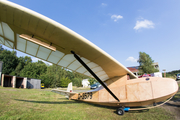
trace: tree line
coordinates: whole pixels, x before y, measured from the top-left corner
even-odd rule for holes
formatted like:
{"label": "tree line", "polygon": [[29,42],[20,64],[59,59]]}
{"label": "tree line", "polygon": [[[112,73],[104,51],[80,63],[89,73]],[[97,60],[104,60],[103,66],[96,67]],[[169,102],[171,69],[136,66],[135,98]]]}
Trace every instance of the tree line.
{"label": "tree line", "polygon": [[175,71],[168,72],[166,73],[166,77],[171,77],[172,76],[176,78],[176,76],[179,72],[180,74],[180,70],[173,70]]}
{"label": "tree line", "polygon": [[[47,65],[43,62],[38,60],[37,62],[32,62],[32,61],[31,57],[26,56],[24,57],[17,57],[16,52],[17,51],[10,51],[2,48],[2,46],[0,46],[0,61],[3,61],[3,65],[2,72],[3,74],[7,74],[15,76],[27,77],[30,78],[40,79],[42,80],[41,82],[45,84],[45,87],[67,87],[68,83],[73,82],[73,86],[81,87],[82,85],[82,83],[81,83],[83,79],[89,79],[90,85],[95,84],[93,83],[97,82],[96,80],[75,72],[73,72],[65,68],[55,65]],[[151,73],[158,72],[158,70],[154,68],[153,64],[154,60],[152,60],[150,56],[144,52],[139,52],[139,58],[137,62],[139,63],[139,73],[142,74],[146,73],[150,74]],[[180,72],[178,71],[172,71],[172,73],[167,73],[167,75],[171,75]]]}
{"label": "tree line", "polygon": [[32,62],[32,61],[31,57],[26,56],[24,57],[17,57],[16,52],[17,51],[10,51],[2,48],[2,46],[0,46],[0,61],[3,61],[2,74],[6,74],[16,76],[26,77],[30,78],[41,79],[41,83],[45,83],[44,84],[46,88],[52,87],[50,88],[57,87],[67,87],[68,83],[72,82],[73,84],[73,86],[81,87],[82,85],[82,83],[81,83],[83,79],[89,79],[90,84],[94,84],[96,81],[96,80],[75,72],[73,72],[67,69],[53,64],[54,65],[49,65],[44,63],[44,62],[38,60],[37,62]]}

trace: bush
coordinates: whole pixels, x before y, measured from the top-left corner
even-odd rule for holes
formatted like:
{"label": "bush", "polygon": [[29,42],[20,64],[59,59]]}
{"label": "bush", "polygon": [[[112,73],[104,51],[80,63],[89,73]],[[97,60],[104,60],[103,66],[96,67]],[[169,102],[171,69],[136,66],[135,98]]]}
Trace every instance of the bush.
{"label": "bush", "polygon": [[92,85],[96,83],[97,81],[97,80],[93,78],[89,78],[88,80],[90,83],[90,85]]}
{"label": "bush", "polygon": [[82,87],[82,79],[80,78],[75,78],[71,81],[73,82],[73,86]]}
{"label": "bush", "polygon": [[71,81],[70,79],[66,77],[67,78],[61,78],[60,81],[60,86],[63,87],[67,87],[68,85]]}

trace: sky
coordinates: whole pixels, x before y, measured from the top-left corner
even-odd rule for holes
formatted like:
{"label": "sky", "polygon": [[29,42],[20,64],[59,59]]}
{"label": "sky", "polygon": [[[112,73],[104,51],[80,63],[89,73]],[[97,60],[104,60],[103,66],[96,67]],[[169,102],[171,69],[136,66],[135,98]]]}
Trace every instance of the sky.
{"label": "sky", "polygon": [[[50,18],[67,27],[84,37],[96,45],[109,54],[126,67],[134,66],[138,66],[139,64],[137,61],[139,57],[139,52],[144,52],[150,56],[154,62],[159,62],[160,72],[164,69],[167,71],[180,70],[180,6],[180,0],[8,0],[10,1],[30,9]],[[24,56],[26,55],[18,52],[18,56]],[[38,59],[33,58],[34,61]]]}

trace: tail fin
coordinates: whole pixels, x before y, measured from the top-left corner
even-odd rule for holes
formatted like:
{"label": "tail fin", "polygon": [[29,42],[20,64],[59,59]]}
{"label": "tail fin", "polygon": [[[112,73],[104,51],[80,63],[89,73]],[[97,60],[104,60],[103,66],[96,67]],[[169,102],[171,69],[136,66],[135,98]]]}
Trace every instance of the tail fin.
{"label": "tail fin", "polygon": [[68,84],[68,86],[67,91],[60,90],[56,89],[52,89],[51,91],[65,96],[70,99],[71,99],[71,96],[76,94],[76,93],[72,91],[72,82]]}
{"label": "tail fin", "polygon": [[72,87],[72,82],[68,84],[67,92],[73,92]]}

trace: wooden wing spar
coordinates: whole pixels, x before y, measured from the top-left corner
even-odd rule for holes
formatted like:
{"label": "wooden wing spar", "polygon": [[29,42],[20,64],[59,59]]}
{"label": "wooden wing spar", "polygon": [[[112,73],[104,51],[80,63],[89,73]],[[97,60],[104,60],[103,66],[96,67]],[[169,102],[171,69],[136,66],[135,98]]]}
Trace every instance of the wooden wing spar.
{"label": "wooden wing spar", "polygon": [[71,70],[85,75],[91,77],[93,77],[74,57],[71,51],[74,51],[89,67],[102,81],[105,81],[116,76],[121,76],[129,74],[131,78],[136,78],[136,76],[124,66],[101,49],[83,37],[66,27],[42,15],[31,10],[16,4],[8,1],[0,0],[0,44],[2,44],[13,49],[17,49],[17,50],[49,62],[66,68]]}

